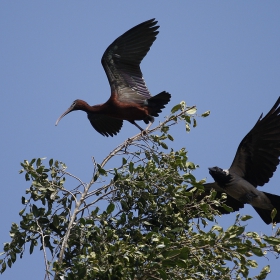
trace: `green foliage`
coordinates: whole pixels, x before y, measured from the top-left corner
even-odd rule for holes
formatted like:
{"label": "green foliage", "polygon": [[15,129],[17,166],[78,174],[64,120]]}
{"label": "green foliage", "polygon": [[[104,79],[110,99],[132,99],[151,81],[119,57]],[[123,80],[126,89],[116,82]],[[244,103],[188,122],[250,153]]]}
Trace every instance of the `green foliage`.
{"label": "green foliage", "polygon": [[[214,217],[220,213],[215,209],[220,206],[231,209],[224,204],[224,198],[218,200],[214,191],[208,196],[202,196],[204,179],[197,181],[192,173],[198,166],[189,160],[185,148],[178,149],[168,148],[175,141],[170,132],[170,127],[182,120],[187,131],[197,125],[195,107],[186,107],[185,102],[181,103],[173,107],[171,116],[154,130],[159,130],[160,134],[137,135],[123,143],[107,156],[101,164],[96,163],[92,180],[87,183],[67,172],[65,164],[58,161],[50,160],[47,168],[43,159],[34,159],[30,162],[25,160],[21,165],[26,181],[31,182],[20,202],[25,206],[20,212],[21,220],[20,225],[12,224],[10,233],[11,242],[5,243],[1,261],[2,273],[16,261],[18,254],[21,258],[28,248],[30,255],[38,245],[45,255],[46,278],[64,276],[64,279],[181,279],[249,279],[250,268],[258,267],[255,257],[264,257],[268,251],[280,254],[280,231],[276,231],[275,236],[261,236],[255,232],[246,232],[243,222],[249,220],[250,216],[237,217],[235,223],[226,230],[218,225]],[[120,157],[120,165],[112,169],[105,169],[106,163],[114,157]],[[267,266],[253,279],[265,279],[271,269]],[[72,190],[65,187],[65,179],[75,179],[76,183]],[[201,116],[206,117],[210,112],[206,112]]]}

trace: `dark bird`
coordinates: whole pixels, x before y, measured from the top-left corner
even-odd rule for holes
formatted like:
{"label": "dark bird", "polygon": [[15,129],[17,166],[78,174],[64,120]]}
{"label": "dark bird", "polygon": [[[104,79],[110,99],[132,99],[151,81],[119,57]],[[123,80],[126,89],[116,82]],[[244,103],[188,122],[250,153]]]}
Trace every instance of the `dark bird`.
{"label": "dark bird", "polygon": [[[260,191],[256,187],[262,186],[269,181],[276,169],[279,163],[280,149],[280,96],[275,104],[265,117],[260,116],[254,127],[251,130],[243,139],[239,145],[234,159],[231,166],[228,170],[217,167],[209,168],[209,172],[215,181],[215,183],[205,184],[204,188],[207,194],[211,188],[216,190],[219,197],[223,192],[227,193],[227,200],[225,204],[231,207],[236,211],[244,207],[244,204],[251,204],[266,224],[273,222],[280,223],[280,196]],[[277,213],[272,222],[271,211],[276,207]],[[224,214],[229,213],[224,208],[219,208],[220,212]]]}
{"label": "dark bird", "polygon": [[142,131],[144,130],[134,121],[142,120],[148,125],[147,130],[161,111],[170,100],[171,95],[164,91],[154,96],[151,95],[145,83],[140,67],[140,63],[147,53],[155,40],[158,33],[157,29],[159,28],[155,19],[151,19],[140,24],[129,30],[119,37],[107,48],[102,57],[101,62],[106,73],[111,89],[111,95],[108,101],[103,104],[91,106],[83,100],[75,100],[69,109],[60,116],[56,122],[56,125],[67,114],[76,110],[81,110],[86,112],[89,120],[94,129],[104,136],[114,136],[120,131],[124,119],[138,127]]}

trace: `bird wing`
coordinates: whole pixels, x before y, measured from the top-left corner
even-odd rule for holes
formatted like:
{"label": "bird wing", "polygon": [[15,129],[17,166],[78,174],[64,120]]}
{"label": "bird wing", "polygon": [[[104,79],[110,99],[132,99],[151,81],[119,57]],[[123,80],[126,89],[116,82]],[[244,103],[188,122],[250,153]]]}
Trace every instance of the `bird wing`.
{"label": "bird wing", "polygon": [[129,30],[119,37],[107,48],[102,57],[101,61],[111,87],[112,95],[117,94],[118,101],[127,102],[143,103],[143,101],[151,97],[148,89],[145,83],[140,67],[140,63],[147,53],[155,40],[158,33],[157,29],[160,27],[156,26],[157,22],[155,19],[151,19],[136,26]]}
{"label": "bird wing", "polygon": [[104,136],[112,136],[112,137],[117,134],[120,130],[122,126],[123,122],[122,120],[109,117],[105,115],[89,113],[88,116],[88,118],[91,124],[95,130]]}
{"label": "bird wing", "polygon": [[280,149],[280,96],[275,104],[265,117],[260,116],[254,127],[251,130],[243,139],[239,145],[233,162],[229,170],[235,173],[249,182],[255,187],[262,186],[270,180],[279,163]]}

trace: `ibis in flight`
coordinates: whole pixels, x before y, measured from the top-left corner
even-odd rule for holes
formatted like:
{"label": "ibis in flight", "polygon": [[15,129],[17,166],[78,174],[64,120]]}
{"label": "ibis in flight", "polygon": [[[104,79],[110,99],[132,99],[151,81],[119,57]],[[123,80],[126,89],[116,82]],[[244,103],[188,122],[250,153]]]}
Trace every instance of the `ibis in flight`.
{"label": "ibis in flight", "polygon": [[95,130],[104,136],[114,136],[119,132],[123,124],[123,119],[137,126],[142,132],[143,130],[135,121],[143,120],[148,125],[146,129],[147,130],[161,111],[170,100],[171,96],[168,92],[163,91],[153,97],[149,91],[144,80],[140,67],[140,63],[147,53],[155,40],[158,33],[158,27],[156,19],[151,19],[140,24],[132,28],[119,37],[107,48],[102,57],[101,62],[106,73],[111,89],[111,96],[105,103],[97,105],[91,106],[85,101],[78,99],[74,101],[70,107],[60,116],[56,122],[56,126],[64,116],[73,111],[80,110],[85,111],[91,124]]}

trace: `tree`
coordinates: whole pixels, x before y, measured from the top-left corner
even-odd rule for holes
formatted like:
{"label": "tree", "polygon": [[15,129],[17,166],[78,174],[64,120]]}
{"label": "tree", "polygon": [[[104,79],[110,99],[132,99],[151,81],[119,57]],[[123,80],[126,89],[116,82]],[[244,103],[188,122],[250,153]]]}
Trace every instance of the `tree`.
{"label": "tree", "polygon": [[[91,180],[88,184],[66,171],[66,165],[59,161],[50,159],[47,167],[44,160],[39,158],[21,163],[22,168],[21,173],[25,173],[25,180],[32,182],[22,199],[23,208],[19,213],[21,217],[20,225],[12,224],[10,232],[11,242],[5,243],[1,261],[1,274],[16,261],[18,255],[22,257],[28,245],[30,254],[39,245],[44,255],[46,271],[45,279],[202,279],[265,279],[270,270],[269,266],[264,267],[258,276],[249,278],[250,268],[258,266],[253,256],[264,257],[267,251],[279,255],[280,249],[280,231],[276,230],[274,236],[261,236],[255,232],[246,232],[243,222],[248,220],[252,217],[237,215],[235,223],[227,229],[220,227],[214,217],[220,213],[216,209],[221,206],[226,209],[231,210],[224,202],[226,197],[218,198],[213,190],[209,196],[202,196],[204,180],[197,181],[192,172],[198,166],[188,160],[186,148],[177,149],[168,148],[169,142],[174,143],[174,139],[170,132],[170,127],[180,122],[184,122],[187,131],[196,126],[196,107],[186,107],[183,101],[173,108],[169,117],[157,127],[147,133],[140,133],[118,146],[99,164],[94,161],[94,172]],[[71,189],[65,187],[67,178],[74,178],[76,185]],[[120,163],[114,168],[105,168],[114,157]],[[202,117],[208,116],[210,112],[205,112]]]}

